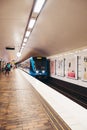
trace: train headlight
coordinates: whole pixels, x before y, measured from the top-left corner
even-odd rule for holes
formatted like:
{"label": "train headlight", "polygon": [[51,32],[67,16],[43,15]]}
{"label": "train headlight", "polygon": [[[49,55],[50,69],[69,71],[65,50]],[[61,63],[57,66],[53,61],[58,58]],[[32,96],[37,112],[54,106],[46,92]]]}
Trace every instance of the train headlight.
{"label": "train headlight", "polygon": [[45,70],[42,70],[42,73],[45,73]]}
{"label": "train headlight", "polygon": [[36,69],[36,73],[39,73],[38,69],[37,71]]}

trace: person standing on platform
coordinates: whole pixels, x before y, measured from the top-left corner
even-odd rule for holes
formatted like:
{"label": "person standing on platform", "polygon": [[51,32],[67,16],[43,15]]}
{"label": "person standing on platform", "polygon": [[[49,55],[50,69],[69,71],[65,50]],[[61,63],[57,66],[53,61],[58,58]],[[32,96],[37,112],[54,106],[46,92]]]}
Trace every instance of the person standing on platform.
{"label": "person standing on platform", "polygon": [[11,69],[11,64],[9,63],[7,63],[5,67],[5,75],[8,74],[8,76]]}

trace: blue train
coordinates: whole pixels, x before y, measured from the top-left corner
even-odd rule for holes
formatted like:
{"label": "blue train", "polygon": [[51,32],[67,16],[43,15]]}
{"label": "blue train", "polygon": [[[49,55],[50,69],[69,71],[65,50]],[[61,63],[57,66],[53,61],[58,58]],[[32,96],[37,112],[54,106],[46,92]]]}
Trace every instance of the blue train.
{"label": "blue train", "polygon": [[37,56],[39,57],[32,57],[26,60],[20,64],[21,68],[25,71],[29,73],[31,76],[41,79],[46,79],[49,75],[49,62],[47,58],[45,57]]}

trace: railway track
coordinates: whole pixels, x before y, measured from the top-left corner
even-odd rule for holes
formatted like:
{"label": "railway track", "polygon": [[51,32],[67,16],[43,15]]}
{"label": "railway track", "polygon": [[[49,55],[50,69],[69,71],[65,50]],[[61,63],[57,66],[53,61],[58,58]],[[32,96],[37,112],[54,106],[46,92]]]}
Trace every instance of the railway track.
{"label": "railway track", "polygon": [[49,78],[45,81],[43,81],[43,82],[51,87],[57,91],[61,93],[75,102],[87,109],[87,88],[73,84],[63,81],[53,78],[49,77],[51,78]]}

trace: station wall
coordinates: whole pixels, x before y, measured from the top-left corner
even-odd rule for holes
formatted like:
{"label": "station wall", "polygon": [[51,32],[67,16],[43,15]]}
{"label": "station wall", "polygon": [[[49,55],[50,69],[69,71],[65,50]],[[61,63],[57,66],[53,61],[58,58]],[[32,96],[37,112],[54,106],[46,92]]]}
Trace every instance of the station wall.
{"label": "station wall", "polygon": [[50,59],[50,75],[51,77],[66,81],[71,83],[79,85],[85,87],[87,87],[87,49],[85,52],[85,50],[80,51],[74,50],[76,51],[73,51],[61,54],[62,55],[55,55],[51,57],[47,58]]}

